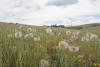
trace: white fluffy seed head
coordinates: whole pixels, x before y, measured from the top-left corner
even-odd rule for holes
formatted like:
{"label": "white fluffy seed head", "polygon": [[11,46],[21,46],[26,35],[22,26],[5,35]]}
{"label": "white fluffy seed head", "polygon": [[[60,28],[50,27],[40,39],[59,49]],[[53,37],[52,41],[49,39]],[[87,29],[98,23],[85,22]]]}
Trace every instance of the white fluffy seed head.
{"label": "white fluffy seed head", "polygon": [[34,37],[33,36],[33,33],[28,33],[30,34],[26,34],[24,37],[25,39],[30,38]]}
{"label": "white fluffy seed head", "polygon": [[73,31],[73,35],[77,36],[81,33],[78,31],[74,32]]}
{"label": "white fluffy seed head", "polygon": [[41,61],[40,59],[40,67],[48,67],[49,66],[49,62],[46,60],[42,59]]}
{"label": "white fluffy seed head", "polygon": [[78,52],[79,51],[79,47],[73,46],[69,46],[69,51],[72,52]]}
{"label": "white fluffy seed head", "polygon": [[86,42],[90,41],[94,41],[98,39],[98,36],[95,34],[91,33],[87,33],[83,38],[82,36],[82,41],[88,41]]}
{"label": "white fluffy seed head", "polygon": [[98,39],[97,35],[93,34],[90,36],[90,40],[94,40],[93,41]]}
{"label": "white fluffy seed head", "polygon": [[70,35],[71,33],[70,29],[69,31],[66,31],[66,35]]}
{"label": "white fluffy seed head", "polygon": [[32,28],[28,28],[27,30],[28,32],[32,32],[33,31]]}
{"label": "white fluffy seed head", "polygon": [[33,37],[33,33],[31,33],[27,34],[31,37]]}
{"label": "white fluffy seed head", "polygon": [[40,41],[40,37],[34,37],[34,41]]}
{"label": "white fluffy seed head", "polygon": [[68,48],[68,46],[69,46],[67,42],[63,41],[60,41],[59,43],[59,47],[60,49],[64,49],[64,50]]}
{"label": "white fluffy seed head", "polygon": [[82,39],[80,40],[88,42],[90,39],[87,37],[82,37]]}
{"label": "white fluffy seed head", "polygon": [[16,32],[15,34],[15,38],[21,38],[22,36],[22,32]]}
{"label": "white fluffy seed head", "polygon": [[52,29],[51,28],[47,28],[46,31],[46,33],[50,33],[48,34],[52,33]]}

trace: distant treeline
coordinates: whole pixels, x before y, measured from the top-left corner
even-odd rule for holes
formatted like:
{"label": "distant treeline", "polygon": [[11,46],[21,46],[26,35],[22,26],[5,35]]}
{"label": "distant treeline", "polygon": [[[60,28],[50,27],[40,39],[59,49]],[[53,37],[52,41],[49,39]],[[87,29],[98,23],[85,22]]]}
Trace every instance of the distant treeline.
{"label": "distant treeline", "polygon": [[[67,29],[76,29],[76,30],[87,29],[89,28],[100,26],[100,23],[94,23],[94,24],[85,24],[85,25],[80,25],[80,26],[70,26],[70,27],[64,26],[64,25],[57,25],[55,24],[55,25],[47,26],[47,27],[54,27],[57,28],[60,27],[60,28],[67,28]],[[46,25],[45,26],[46,26]]]}
{"label": "distant treeline", "polygon": [[58,27],[65,28],[65,26],[63,25],[51,25],[51,27]]}
{"label": "distant treeline", "polygon": [[67,27],[63,25],[58,25],[54,24],[56,25],[46,26],[48,25],[44,25],[42,26],[51,27],[56,27],[54,28],[58,27],[65,28]]}
{"label": "distant treeline", "polygon": [[54,25],[48,26],[44,25],[44,26],[48,27],[52,27],[59,28],[57,27],[63,28],[72,29],[76,29],[79,30],[84,28],[81,26],[73,26],[67,27],[63,25]]}

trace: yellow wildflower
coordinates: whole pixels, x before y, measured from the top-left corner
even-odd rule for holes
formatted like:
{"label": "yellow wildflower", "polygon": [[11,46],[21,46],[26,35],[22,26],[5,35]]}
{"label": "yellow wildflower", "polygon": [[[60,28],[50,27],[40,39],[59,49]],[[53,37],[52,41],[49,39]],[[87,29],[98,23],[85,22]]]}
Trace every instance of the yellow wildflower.
{"label": "yellow wildflower", "polygon": [[60,47],[56,46],[54,47],[57,49]]}
{"label": "yellow wildflower", "polygon": [[96,66],[96,63],[92,64],[95,66]]}
{"label": "yellow wildflower", "polygon": [[100,64],[97,65],[100,66]]}
{"label": "yellow wildflower", "polygon": [[78,62],[81,62],[81,59],[79,59]]}

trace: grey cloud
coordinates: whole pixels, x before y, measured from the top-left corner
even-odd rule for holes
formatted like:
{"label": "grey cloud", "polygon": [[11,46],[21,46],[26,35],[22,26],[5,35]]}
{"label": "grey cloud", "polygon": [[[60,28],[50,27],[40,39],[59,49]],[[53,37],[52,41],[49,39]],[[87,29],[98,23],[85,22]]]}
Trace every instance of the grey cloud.
{"label": "grey cloud", "polygon": [[70,5],[78,3],[78,0],[53,0],[55,1],[50,1],[46,4],[49,5],[61,6]]}

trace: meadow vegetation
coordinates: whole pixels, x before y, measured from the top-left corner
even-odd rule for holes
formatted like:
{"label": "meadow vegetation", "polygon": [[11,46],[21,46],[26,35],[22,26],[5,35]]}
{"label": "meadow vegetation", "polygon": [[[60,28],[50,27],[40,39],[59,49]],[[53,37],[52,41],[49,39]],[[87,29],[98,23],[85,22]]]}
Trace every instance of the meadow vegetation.
{"label": "meadow vegetation", "polygon": [[[0,23],[0,67],[100,67],[100,30],[99,30],[100,28],[99,26],[95,28],[84,29],[78,30],[80,29],[72,29],[57,27],[58,28],[53,27],[37,26],[30,26],[26,25],[14,24]],[[99,29],[97,29],[98,27]]]}

